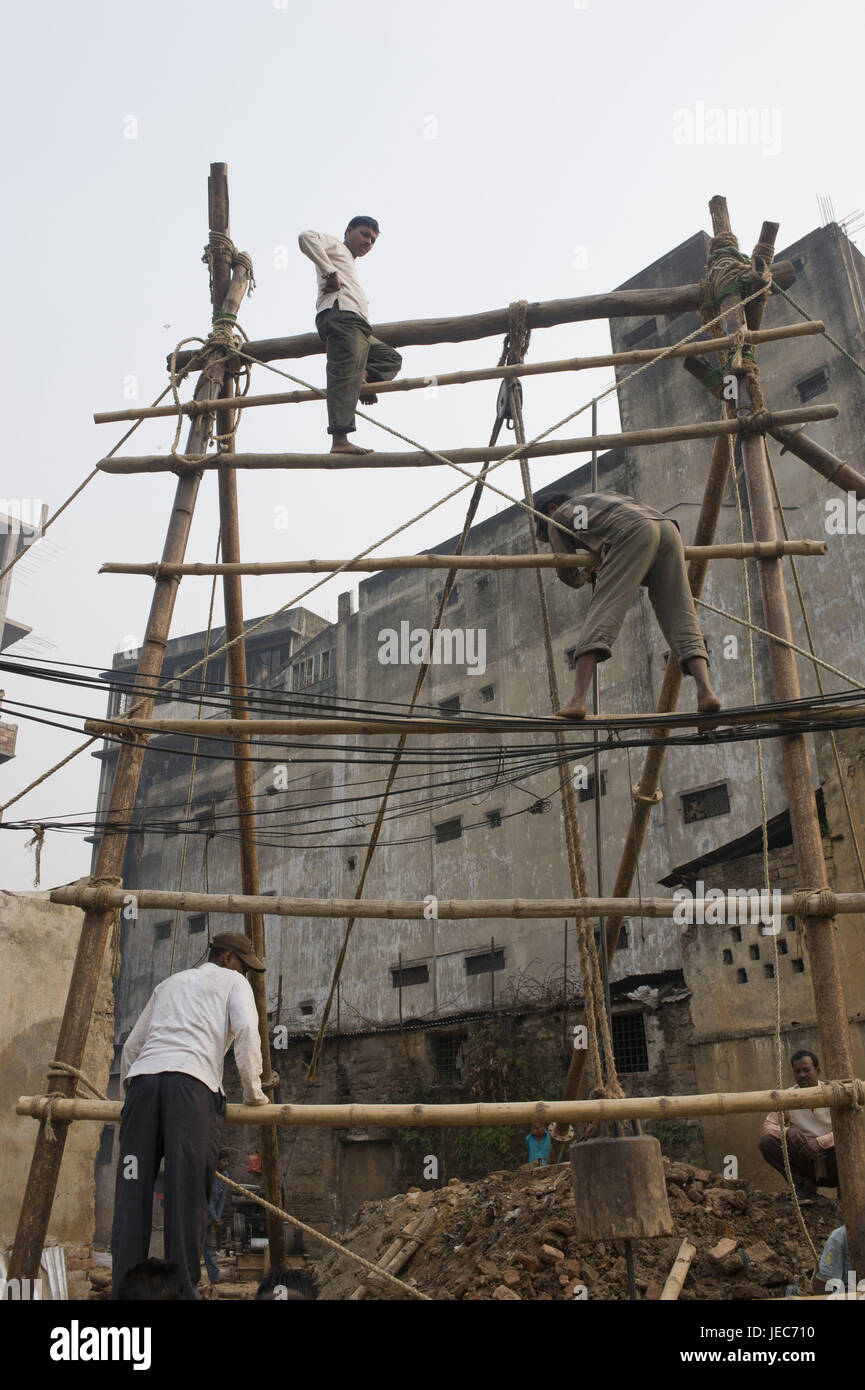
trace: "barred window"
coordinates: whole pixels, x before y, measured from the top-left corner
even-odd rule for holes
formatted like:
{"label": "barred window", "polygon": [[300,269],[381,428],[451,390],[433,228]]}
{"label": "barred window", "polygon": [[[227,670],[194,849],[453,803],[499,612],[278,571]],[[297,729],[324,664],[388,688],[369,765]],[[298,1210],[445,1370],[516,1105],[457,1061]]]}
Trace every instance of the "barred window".
{"label": "barred window", "polygon": [[620,1072],[644,1072],[649,1070],[649,1066],[645,1027],[645,1018],[641,1011],[622,1013],[613,1013],[611,1017],[611,1028],[616,1066]]}

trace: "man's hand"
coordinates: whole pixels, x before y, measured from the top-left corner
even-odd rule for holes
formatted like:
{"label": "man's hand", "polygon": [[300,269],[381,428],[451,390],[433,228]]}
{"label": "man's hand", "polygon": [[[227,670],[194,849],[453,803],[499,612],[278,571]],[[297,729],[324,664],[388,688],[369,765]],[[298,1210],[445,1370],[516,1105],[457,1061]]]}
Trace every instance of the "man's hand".
{"label": "man's hand", "polygon": [[806,1136],[802,1151],[811,1159],[815,1161],[824,1157],[827,1151],[821,1146],[816,1138]]}
{"label": "man's hand", "polygon": [[341,283],[337,272],[333,270],[326,278],[324,282],[323,289],[327,292],[337,292],[341,287]]}

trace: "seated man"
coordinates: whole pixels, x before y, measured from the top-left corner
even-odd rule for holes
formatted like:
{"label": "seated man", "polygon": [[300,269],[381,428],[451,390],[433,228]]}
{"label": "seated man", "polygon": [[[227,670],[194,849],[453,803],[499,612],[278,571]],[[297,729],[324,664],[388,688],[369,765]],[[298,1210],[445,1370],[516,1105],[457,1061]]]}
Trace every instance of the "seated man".
{"label": "seated man", "polygon": [[[801,1204],[811,1204],[816,1197],[818,1184],[838,1187],[838,1175],[830,1110],[827,1106],[812,1110],[796,1110],[770,1113],[765,1120],[758,1145],[760,1152],[767,1162],[786,1178],[781,1139],[781,1124],[785,1127],[791,1172],[796,1182],[796,1192]],[[809,1087],[819,1084],[819,1064],[816,1055],[801,1049],[793,1055],[791,1062],[798,1087]]]}
{"label": "seated man", "polygon": [[561,493],[540,494],[534,507],[553,523],[537,522],[538,539],[549,543],[557,557],[588,550],[595,556],[589,568],[558,568],[557,577],[574,589],[591,580],[594,592],[576,647],[575,687],[570,702],[557,712],[561,718],[585,719],[587,694],[598,662],[608,660],[629,606],[640,585],[644,585],[664,636],[683,671],[694,679],[697,689],[697,708],[700,713],[716,712],[721,706],[709,679],[707,654],[688,581],[681,538],[677,524],[650,507],[622,494],[598,492],[571,496]]}

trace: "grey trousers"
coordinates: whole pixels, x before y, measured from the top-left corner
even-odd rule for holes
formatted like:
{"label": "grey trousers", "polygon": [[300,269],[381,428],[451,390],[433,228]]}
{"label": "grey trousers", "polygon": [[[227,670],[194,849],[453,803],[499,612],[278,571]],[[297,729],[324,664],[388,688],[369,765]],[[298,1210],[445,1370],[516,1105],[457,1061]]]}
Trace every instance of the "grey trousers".
{"label": "grey trousers", "polygon": [[607,549],[597,574],[597,580],[586,618],[575,648],[575,656],[596,650],[599,660],[607,660],[624,621],[628,607],[641,584],[645,581],[649,598],[666,641],[681,666],[695,656],[707,659],[706,648],[698,622],[687,576],[683,547],[679,530],[672,521],[641,518],[624,532],[610,535]]}
{"label": "grey trousers", "polygon": [[338,309],[338,303],[316,316],[316,328],[327,348],[327,401],[329,434],[348,433],[355,431],[355,409],[360,395],[364,371],[370,381],[387,381],[396,376],[402,364],[401,355],[374,337],[368,322],[356,312]]}
{"label": "grey trousers", "polygon": [[[822,1155],[825,1171],[818,1174],[816,1162],[806,1154],[790,1147],[788,1131],[788,1151],[791,1171],[796,1179],[815,1187],[819,1185],[838,1187],[837,1161],[834,1148],[824,1150]],[[758,1143],[759,1150],[764,1159],[783,1176],[786,1177],[781,1140],[776,1135],[766,1134],[760,1136]]]}
{"label": "grey trousers", "polygon": [[222,1138],[225,1097],[183,1072],[163,1072],[134,1077],[129,1084],[121,1118],[112,1241],[113,1296],[125,1272],[148,1257],[151,1233],[153,1186],[164,1156],[165,1221],[164,1236],[165,1259],[178,1263],[186,1299],[199,1299],[195,1287],[201,1276],[200,1262],[208,1221],[208,1204]]}

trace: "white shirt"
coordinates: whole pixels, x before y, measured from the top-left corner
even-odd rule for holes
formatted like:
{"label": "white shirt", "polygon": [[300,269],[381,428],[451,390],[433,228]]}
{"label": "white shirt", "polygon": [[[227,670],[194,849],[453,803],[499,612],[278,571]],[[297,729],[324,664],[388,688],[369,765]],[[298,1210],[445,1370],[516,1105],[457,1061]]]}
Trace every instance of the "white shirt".
{"label": "white shirt", "polygon": [[[300,249],[316,265],[318,288],[316,314],[331,308],[338,297],[340,309],[353,311],[368,321],[369,315],[369,303],[357,277],[355,258],[342,240],[330,235],[308,230],[299,234],[298,241]],[[324,287],[325,279],[335,271],[338,275],[342,287],[337,291],[326,291]]]}
{"label": "white shirt", "polygon": [[224,1057],[233,1040],[235,1047],[235,1059],[242,1083],[244,1104],[267,1099],[260,1086],[262,1064],[257,1011],[251,986],[242,974],[209,962],[199,967],[174,974],[157,986],[126,1041],[121,1058],[121,1088],[135,1076],[170,1071],[183,1072],[199,1079],[212,1091],[222,1091]]}

